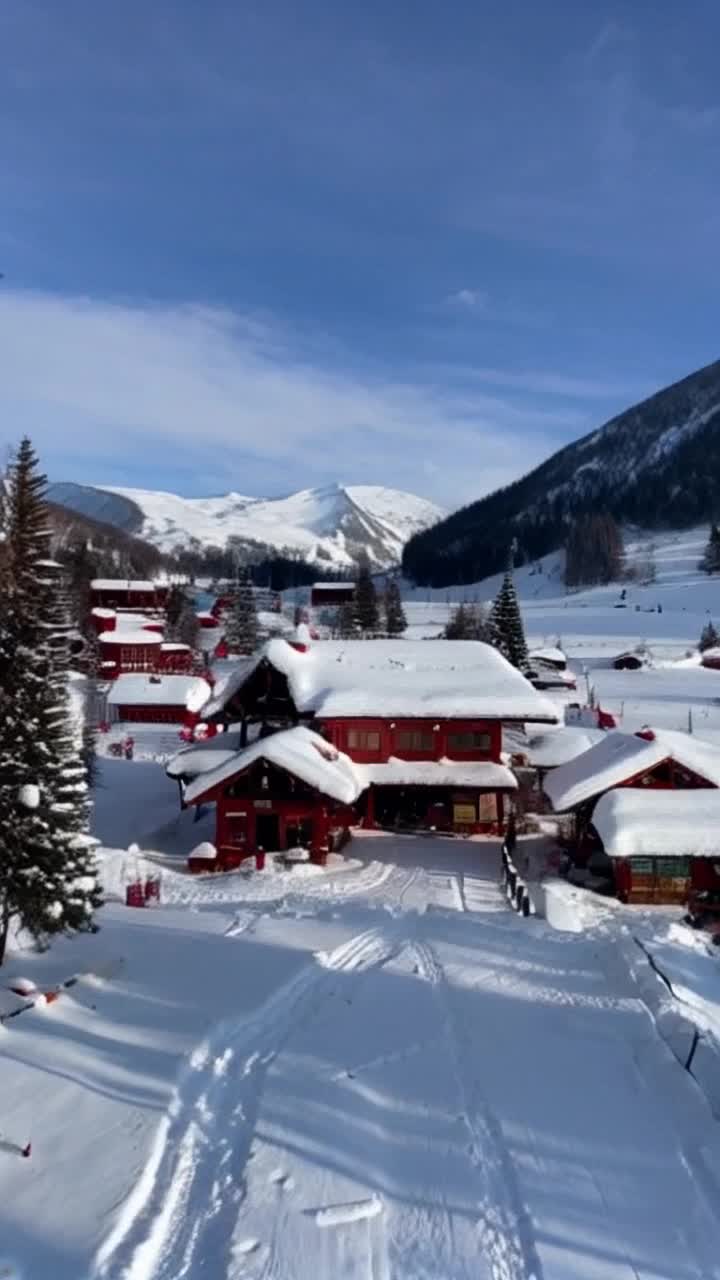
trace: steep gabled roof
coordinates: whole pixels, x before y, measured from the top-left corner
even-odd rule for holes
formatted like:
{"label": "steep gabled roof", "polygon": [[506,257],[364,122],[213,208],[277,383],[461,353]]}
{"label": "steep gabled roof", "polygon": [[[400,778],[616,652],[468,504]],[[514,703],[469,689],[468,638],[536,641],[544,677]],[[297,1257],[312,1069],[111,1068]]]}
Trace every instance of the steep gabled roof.
{"label": "steep gabled roof", "polygon": [[636,775],[651,769],[667,759],[672,759],[680,766],[701,777],[716,787],[720,787],[720,749],[711,744],[682,732],[666,730],[656,730],[643,737],[618,731],[607,732],[602,740],[581,755],[554,770],[545,781],[545,790],[556,812],[566,812],[602,793],[620,785]]}
{"label": "steep gabled roof", "polygon": [[359,766],[355,766],[348,756],[339,752],[317,733],[302,725],[288,730],[283,730],[256,741],[210,772],[206,772],[189,784],[185,792],[185,801],[195,803],[218,785],[244,772],[258,760],[264,760],[285,770],[326,795],[344,804],[353,804],[367,785]]}
{"label": "steep gabled roof", "polygon": [[141,706],[146,705],[181,706],[193,709],[197,706],[199,701],[206,701],[211,688],[203,678],[194,676],[169,674],[161,676],[155,676],[143,674],[121,674],[114,681],[107,695],[108,706]]}
{"label": "steep gabled roof", "polygon": [[462,718],[556,723],[559,717],[553,702],[540,694],[495,648],[477,641],[414,641],[392,640],[354,641],[321,641],[300,652],[281,637],[270,640],[251,663],[239,667],[217,690],[203,713],[207,719],[218,715],[237,695],[263,660],[287,679],[290,695],[298,714],[328,719],[337,717]]}

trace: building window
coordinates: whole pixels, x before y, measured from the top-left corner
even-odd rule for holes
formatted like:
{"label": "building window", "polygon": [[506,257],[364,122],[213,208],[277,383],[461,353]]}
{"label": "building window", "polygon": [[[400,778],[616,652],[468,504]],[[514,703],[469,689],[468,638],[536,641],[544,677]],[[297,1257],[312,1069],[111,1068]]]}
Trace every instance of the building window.
{"label": "building window", "polygon": [[348,750],[358,750],[370,752],[380,750],[380,731],[349,730],[347,737]]}
{"label": "building window", "polygon": [[399,731],[395,736],[395,748],[400,751],[423,752],[432,752],[434,748],[434,736],[432,732],[419,730]]}
{"label": "building window", "polygon": [[464,731],[460,732],[451,732],[448,736],[448,750],[453,751],[467,752],[472,751],[489,751],[491,747],[491,735],[485,732],[473,731]]}

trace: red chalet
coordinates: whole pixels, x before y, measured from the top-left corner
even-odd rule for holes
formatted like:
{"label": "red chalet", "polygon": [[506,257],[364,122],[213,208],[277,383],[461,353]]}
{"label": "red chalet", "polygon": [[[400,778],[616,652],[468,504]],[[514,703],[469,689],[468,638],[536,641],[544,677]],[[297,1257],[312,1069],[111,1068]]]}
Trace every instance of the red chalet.
{"label": "red chalet", "polygon": [[259,848],[281,850],[300,842],[322,855],[354,823],[403,829],[423,828],[466,834],[502,830],[508,797],[516,788],[516,779],[501,760],[502,722],[556,722],[556,710],[495,649],[475,641],[328,641],[309,646],[304,631],[302,643],[273,638],[254,659],[241,663],[202,711],[202,720],[240,727],[241,741],[247,742],[250,725],[259,726],[259,737],[216,770],[206,771],[189,783],[183,796],[188,805],[216,801],[218,866],[233,866]]}
{"label": "red chalet", "polygon": [[139,723],[164,723],[192,726],[198,721],[198,707],[206,701],[210,693],[210,686],[202,679],[193,676],[172,674],[164,675],[123,674],[116,679],[108,692],[107,703],[112,720]]}
{"label": "red chalet", "polygon": [[169,592],[168,584],[161,584],[148,580],[114,579],[93,579],[90,586],[90,609],[98,608],[117,610],[144,610],[155,611],[164,610]]}
{"label": "red chalet", "polygon": [[111,680],[123,673],[144,672],[155,672],[160,665],[160,655],[162,644],[162,635],[156,631],[141,628],[134,630],[111,630],[101,632],[98,638],[100,650],[100,666],[99,673],[102,679]]}

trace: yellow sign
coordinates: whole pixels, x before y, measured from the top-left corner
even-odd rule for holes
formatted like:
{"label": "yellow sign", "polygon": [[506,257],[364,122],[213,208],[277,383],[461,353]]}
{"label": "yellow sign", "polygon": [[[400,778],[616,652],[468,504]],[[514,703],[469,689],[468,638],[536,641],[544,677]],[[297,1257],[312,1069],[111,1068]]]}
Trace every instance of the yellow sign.
{"label": "yellow sign", "polygon": [[454,824],[461,825],[467,825],[474,824],[477,820],[476,808],[474,804],[460,803],[456,803],[453,807],[453,818]]}

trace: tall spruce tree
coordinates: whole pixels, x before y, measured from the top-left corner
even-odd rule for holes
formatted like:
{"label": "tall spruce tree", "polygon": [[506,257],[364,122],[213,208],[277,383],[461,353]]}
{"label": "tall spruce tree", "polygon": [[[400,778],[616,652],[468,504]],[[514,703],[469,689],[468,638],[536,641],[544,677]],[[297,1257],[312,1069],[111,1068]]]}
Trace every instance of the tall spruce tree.
{"label": "tall spruce tree", "polygon": [[403,606],[399,585],[396,579],[392,578],[387,582],[383,596],[383,607],[385,619],[385,629],[388,636],[395,637],[403,634],[407,627],[407,619]]}
{"label": "tall spruce tree", "polygon": [[87,785],[79,748],[79,733],[71,721],[67,691],[71,625],[67,599],[60,588],[54,563],[50,559],[50,539],[45,501],[46,483],[29,440],[23,440],[7,477],[2,514],[5,552],[2,567],[0,631],[0,964],[4,956],[10,925],[13,920],[38,939],[69,928],[91,928],[93,911],[100,903],[91,841],[87,832]]}
{"label": "tall spruce tree", "polygon": [[338,634],[341,639],[349,639],[358,638],[359,634],[359,627],[356,612],[356,606],[354,601],[347,601],[339,606],[337,613],[337,628]]}
{"label": "tall spruce tree", "polygon": [[698,648],[701,653],[713,648],[720,646],[720,635],[714,626],[713,621],[708,621],[703,627],[698,645]]}
{"label": "tall spruce tree", "polygon": [[486,638],[492,644],[516,667],[523,672],[528,667],[528,653],[520,609],[511,569],[509,566],[491,610],[487,625]]}
{"label": "tall spruce tree", "polygon": [[233,602],[226,618],[226,638],[229,650],[234,653],[248,655],[254,652],[258,644],[258,620],[252,581],[247,570],[243,570],[238,579],[234,592]]}
{"label": "tall spruce tree", "polygon": [[711,525],[710,534],[701,560],[699,563],[698,568],[709,574],[720,572],[720,530],[715,522]]}
{"label": "tall spruce tree", "polygon": [[380,617],[376,589],[371,576],[369,560],[365,552],[360,556],[355,593],[355,609],[358,624],[363,634],[370,635],[376,634],[380,626]]}

